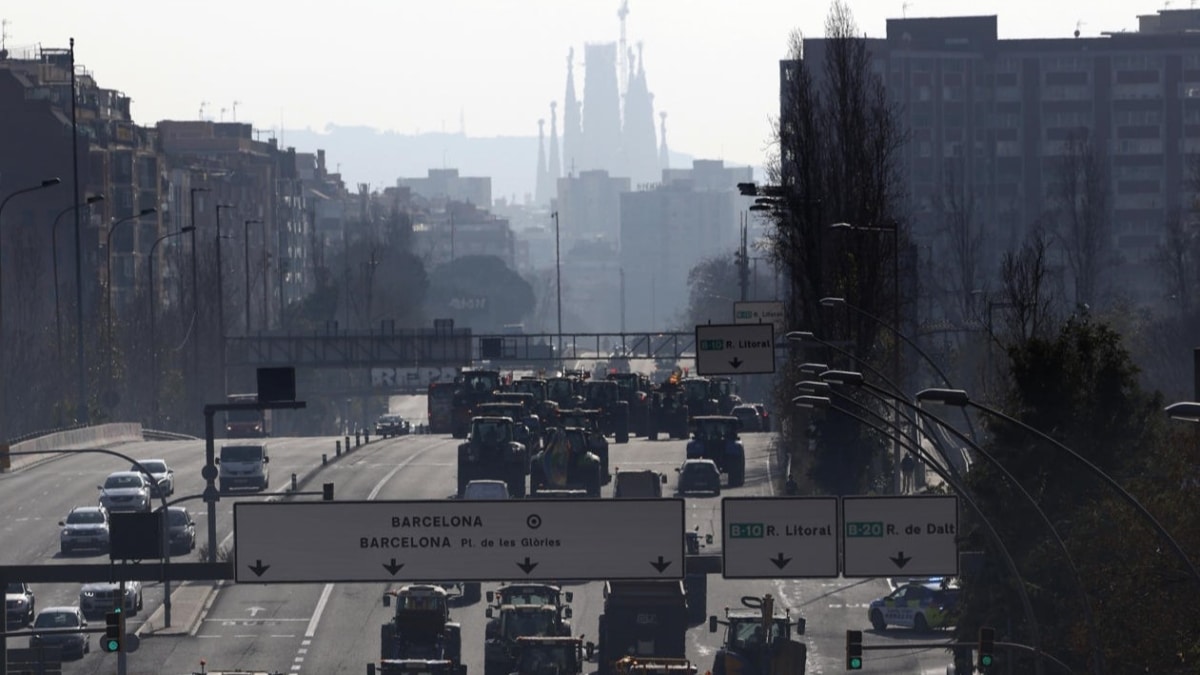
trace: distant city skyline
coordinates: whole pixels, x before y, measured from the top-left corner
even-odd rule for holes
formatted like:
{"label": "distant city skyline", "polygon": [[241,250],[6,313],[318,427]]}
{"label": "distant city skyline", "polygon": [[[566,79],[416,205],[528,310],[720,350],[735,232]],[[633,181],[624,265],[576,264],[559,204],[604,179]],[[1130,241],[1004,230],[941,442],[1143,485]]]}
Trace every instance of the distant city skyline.
{"label": "distant city skyline", "polygon": [[[92,73],[101,87],[119,90],[133,99],[133,120],[147,127],[162,119],[208,119],[246,122],[267,133],[286,135],[286,130],[362,126],[398,133],[463,132],[474,139],[502,136],[537,137],[537,120],[547,118],[551,101],[557,102],[561,131],[566,54],[575,48],[577,87],[582,85],[584,46],[620,40],[619,0],[527,0],[500,4],[489,0],[448,0],[438,3],[384,3],[350,0],[333,5],[299,1],[285,6],[224,0],[182,0],[167,14],[148,0],[124,0],[117,5],[65,0],[50,11],[33,2],[3,7],[4,44],[16,56],[32,47],[63,48],[75,37],[78,64]],[[811,37],[823,36],[829,3],[756,2],[737,6],[714,0],[628,0],[626,44],[642,47],[656,123],[665,111],[670,150],[698,157],[760,167],[770,151],[771,121],[778,111],[778,61],[787,56],[788,35],[795,29]],[[883,37],[887,18],[996,14],[1001,38],[1067,37],[1078,27],[1083,35],[1136,29],[1137,16],[1165,8],[1157,2],[1115,3],[996,1],[913,0],[847,2],[859,27],[869,37]],[[348,182],[375,182],[334,152],[330,163],[341,163]],[[535,180],[536,156],[529,157],[530,190]]]}

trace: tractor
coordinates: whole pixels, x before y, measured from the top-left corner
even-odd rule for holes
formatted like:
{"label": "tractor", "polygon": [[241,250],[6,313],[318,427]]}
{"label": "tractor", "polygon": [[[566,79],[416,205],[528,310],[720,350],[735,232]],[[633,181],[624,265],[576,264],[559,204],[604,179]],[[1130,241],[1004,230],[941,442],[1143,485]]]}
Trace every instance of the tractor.
{"label": "tractor", "polygon": [[529,492],[531,496],[546,492],[559,493],[582,492],[588,497],[599,498],[603,472],[601,458],[588,450],[588,435],[583,429],[576,427],[556,428],[545,448],[533,457],[531,463]]}
{"label": "tractor", "polygon": [[457,496],[461,499],[468,483],[474,480],[487,479],[504,480],[508,485],[510,495],[515,498],[525,497],[525,478],[529,471],[530,461],[526,446],[515,438],[515,423],[508,417],[490,416],[473,418],[471,422],[470,439],[458,446],[457,471]]}
{"label": "tractor", "polygon": [[583,672],[583,662],[591,657],[594,647],[593,643],[583,643],[582,636],[578,638],[572,637],[518,637],[515,646],[516,659],[510,675],[575,675]]}
{"label": "tractor", "polygon": [[686,439],[688,434],[689,410],[681,384],[682,374],[677,368],[653,393],[653,402],[651,408],[651,418],[647,435],[650,440],[657,440],[658,433],[666,433],[669,439]]}
{"label": "tractor", "polygon": [[712,414],[730,415],[735,407],[742,404],[742,399],[737,393],[737,387],[732,378],[725,376],[711,376],[709,380],[710,397],[717,402],[717,410]]}
{"label": "tractor", "polygon": [[709,459],[715,462],[720,472],[728,475],[728,483],[730,487],[738,487],[744,484],[745,470],[745,450],[738,434],[742,424],[738,418],[731,416],[708,415],[693,418],[694,436],[687,444],[686,459]]}
{"label": "tractor", "polygon": [[627,402],[629,410],[629,427],[632,435],[645,437],[649,435],[652,398],[652,386],[650,380],[640,373],[618,373],[611,372],[606,375],[607,380],[617,382],[621,398]]}
{"label": "tractor", "polygon": [[600,430],[600,411],[581,409],[559,410],[556,426],[560,428],[577,427],[584,430],[586,437],[588,450],[601,459],[601,481],[604,486],[610,483],[612,478],[610,468],[610,456],[608,440]]}
{"label": "tractor", "polygon": [[792,627],[797,635],[804,635],[806,621],[799,617],[793,622],[789,610],[776,608],[772,596],[768,594],[762,597],[745,596],[741,599],[743,608],[727,608],[724,621],[713,615],[709,619],[709,633],[716,633],[719,625],[725,625],[726,631],[722,646],[716,653],[711,671],[712,675],[749,675],[804,674],[807,651],[805,643],[793,639]]}
{"label": "tractor", "polygon": [[[397,591],[385,593],[383,603],[385,607],[395,605],[393,618],[381,626],[381,659],[448,661],[456,666],[461,664],[461,629],[458,623],[450,621],[447,595],[445,589],[432,585],[409,585],[401,588]],[[464,668],[458,675],[466,674]]]}
{"label": "tractor", "polygon": [[619,385],[615,381],[601,380],[588,380],[582,385],[586,408],[599,410],[599,431],[606,436],[614,436],[616,443],[621,444],[628,443],[630,434],[629,403],[622,399]]}
{"label": "tractor", "polygon": [[470,428],[471,420],[476,414],[474,409],[479,404],[492,400],[494,393],[501,388],[501,376],[498,370],[471,369],[462,371],[456,378],[455,389],[452,399],[451,420],[451,433],[454,438],[466,438]]}
{"label": "tractor", "polygon": [[[489,620],[485,628],[484,669],[485,675],[505,675],[513,671],[519,659],[517,640],[526,637],[562,637],[571,635],[570,619],[571,607],[560,607],[553,604],[503,604],[497,607],[488,607],[485,614]],[[540,598],[515,595],[509,599],[519,600],[539,600]]]}

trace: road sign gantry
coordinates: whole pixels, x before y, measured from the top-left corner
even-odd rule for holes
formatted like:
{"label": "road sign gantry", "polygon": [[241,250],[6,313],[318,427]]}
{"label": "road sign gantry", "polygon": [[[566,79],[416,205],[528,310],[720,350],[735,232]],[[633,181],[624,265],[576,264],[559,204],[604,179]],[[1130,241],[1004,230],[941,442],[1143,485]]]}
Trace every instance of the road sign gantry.
{"label": "road sign gantry", "polygon": [[604,580],[609,579],[682,579],[684,574],[684,501],[680,499],[630,500],[541,500],[453,501],[237,502],[234,506],[235,581],[242,583],[413,581],[496,581],[538,579]]}

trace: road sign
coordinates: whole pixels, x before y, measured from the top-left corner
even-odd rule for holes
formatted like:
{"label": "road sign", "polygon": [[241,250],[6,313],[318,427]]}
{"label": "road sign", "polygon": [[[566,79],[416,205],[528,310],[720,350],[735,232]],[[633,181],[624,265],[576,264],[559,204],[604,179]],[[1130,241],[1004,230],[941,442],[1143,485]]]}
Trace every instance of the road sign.
{"label": "road sign", "polygon": [[775,372],[774,327],[771,323],[755,324],[702,324],[696,326],[696,374],[703,375],[769,374]]}
{"label": "road sign", "polygon": [[772,323],[776,334],[782,335],[786,330],[783,301],[735,301],[734,306],[734,324],[741,324]]}
{"label": "road sign", "polygon": [[842,497],[843,544],[844,548],[843,575],[848,578],[898,576],[953,576],[958,574],[958,513],[956,496],[852,497]]}
{"label": "road sign", "polygon": [[734,579],[789,578],[829,578],[838,576],[837,518],[838,502],[836,497],[790,498],[751,497],[743,498],[726,497],[722,502],[723,552],[723,577]]}
{"label": "road sign", "polygon": [[234,509],[235,580],[240,583],[416,581],[438,582],[527,580],[682,579],[684,571],[684,501],[680,499],[631,500],[565,499],[493,501],[235,502]]}

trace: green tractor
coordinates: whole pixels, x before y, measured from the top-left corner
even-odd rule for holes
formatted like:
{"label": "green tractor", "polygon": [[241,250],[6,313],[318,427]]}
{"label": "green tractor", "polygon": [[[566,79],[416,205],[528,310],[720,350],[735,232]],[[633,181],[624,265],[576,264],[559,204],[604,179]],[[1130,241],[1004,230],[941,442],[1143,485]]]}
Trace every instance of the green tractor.
{"label": "green tractor", "polygon": [[588,450],[588,440],[586,430],[576,427],[556,428],[545,448],[533,456],[531,463],[529,495],[534,496],[546,493],[583,493],[588,497],[599,498],[602,481],[602,466],[600,457]]}

